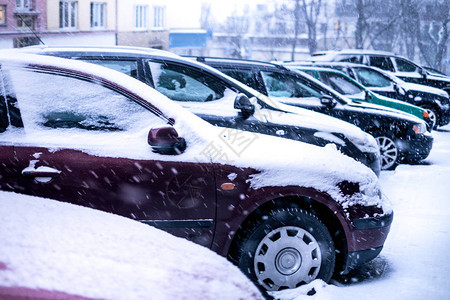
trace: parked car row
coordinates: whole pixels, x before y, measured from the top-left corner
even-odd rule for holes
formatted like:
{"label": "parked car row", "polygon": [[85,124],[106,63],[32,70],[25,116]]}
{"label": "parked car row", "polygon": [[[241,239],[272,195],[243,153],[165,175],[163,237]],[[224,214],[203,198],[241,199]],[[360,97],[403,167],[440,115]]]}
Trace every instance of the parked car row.
{"label": "parked car row", "polygon": [[233,262],[264,291],[294,288],[318,278],[327,281],[335,274],[344,274],[379,255],[390,228],[394,214],[381,190],[376,175],[383,169],[392,168],[400,162],[421,160],[431,152],[433,139],[423,118],[428,118],[420,108],[403,105],[402,110],[351,100],[305,73],[268,63],[206,58],[183,58],[164,51],[133,48],[33,47],[25,50],[4,51],[0,57],[0,157],[3,167],[0,171],[0,189],[48,198],[94,208],[127,217],[151,225],[209,248]]}
{"label": "parked car row", "polygon": [[436,71],[427,71],[425,67],[420,66],[408,59],[389,52],[372,50],[344,49],[346,50],[334,51],[328,51],[318,52],[312,55],[310,61],[321,62],[333,61],[340,62],[348,62],[367,65],[384,70],[407,82],[415,83],[445,90],[448,93],[450,93],[450,78],[447,76],[441,76],[444,74],[436,74]]}
{"label": "parked car row", "polygon": [[332,62],[319,62],[311,64],[310,62],[292,62],[284,64],[287,66],[301,69],[310,66],[335,69],[340,71],[351,77],[376,94],[406,102],[420,107],[426,110],[429,116],[431,126],[434,128],[447,125],[450,121],[450,104],[449,97],[446,91],[437,88],[406,82],[377,68],[352,63]]}
{"label": "parked car row", "polygon": [[342,120],[353,124],[375,137],[378,143],[381,156],[382,169],[392,169],[401,162],[417,162],[427,157],[431,151],[433,139],[431,135],[426,132],[426,126],[423,121],[409,114],[383,106],[363,103],[359,101],[352,101],[320,82],[304,74],[274,64],[239,60],[207,58],[202,57],[197,59],[204,62],[228,75],[244,82],[261,93],[288,105],[296,106],[316,111]]}

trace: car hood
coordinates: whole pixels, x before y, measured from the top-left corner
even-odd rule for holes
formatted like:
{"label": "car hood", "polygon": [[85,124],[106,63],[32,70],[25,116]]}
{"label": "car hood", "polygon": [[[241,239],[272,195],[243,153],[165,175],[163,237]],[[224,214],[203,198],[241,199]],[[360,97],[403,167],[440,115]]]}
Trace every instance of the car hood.
{"label": "car hood", "polygon": [[361,102],[354,99],[349,105],[352,109],[360,110],[367,113],[381,115],[385,117],[389,117],[397,120],[414,122],[415,123],[423,123],[425,124],[423,120],[417,117],[405,112],[392,108],[380,105],[365,102]]}
{"label": "car hood", "polygon": [[[382,195],[377,177],[368,167],[343,154],[337,150],[335,145],[331,144],[321,147],[300,142],[261,134],[227,128],[215,127],[211,135],[211,141],[215,148],[209,151],[213,163],[226,164],[244,168],[251,168],[255,170],[248,180],[251,188],[256,189],[278,186],[296,186],[309,187],[328,194],[345,208],[355,205],[370,206],[380,206],[386,212],[391,210],[388,200]],[[352,195],[345,195],[338,185],[345,181],[359,185],[360,191]],[[216,154],[220,152],[220,157]]]}
{"label": "car hood", "polygon": [[[310,128],[316,130],[320,133],[324,133],[323,137],[330,136],[330,142],[335,142],[336,137],[329,133],[335,133],[343,135],[361,148],[366,152],[377,152],[378,148],[374,138],[354,125],[330,116],[309,110],[284,104],[263,95],[258,95],[258,97],[264,98],[266,105],[262,106],[253,98],[255,106],[255,111],[254,115],[250,117],[250,121],[283,125],[288,126]],[[185,102],[179,103],[185,108],[198,115],[209,115],[214,114],[215,116],[232,118],[238,115],[239,110],[235,109],[231,109],[234,103],[235,94],[230,94],[222,99],[214,101],[198,103],[194,102]]]}
{"label": "car hood", "polygon": [[442,97],[449,97],[449,95],[443,90],[429,86],[413,83],[408,82],[404,82],[403,84],[402,82],[402,86],[406,91],[411,90],[419,92],[424,92],[441,96]]}

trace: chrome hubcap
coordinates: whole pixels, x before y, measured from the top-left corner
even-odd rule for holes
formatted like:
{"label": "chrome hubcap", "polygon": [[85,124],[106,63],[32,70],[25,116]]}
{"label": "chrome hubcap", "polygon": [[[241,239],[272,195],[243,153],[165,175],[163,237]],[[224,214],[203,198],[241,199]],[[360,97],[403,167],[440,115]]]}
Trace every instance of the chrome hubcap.
{"label": "chrome hubcap", "polygon": [[376,140],[378,144],[380,152],[381,158],[381,168],[384,169],[388,169],[394,165],[397,159],[398,155],[398,151],[397,147],[394,142],[390,138],[386,137],[376,137]]}
{"label": "chrome hubcap", "polygon": [[425,109],[427,112],[429,116],[429,118],[432,124],[432,128],[436,127],[437,117],[433,110],[431,110],[427,108],[428,109]]}
{"label": "chrome hubcap", "polygon": [[254,268],[255,274],[260,284],[267,290],[275,291],[284,288],[294,288],[306,283],[310,282],[318,276],[321,264],[321,253],[319,245],[316,239],[307,231],[299,227],[291,226],[284,226],[271,231],[263,238],[259,244],[255,253],[254,264]]}
{"label": "chrome hubcap", "polygon": [[300,253],[295,249],[291,248],[287,248],[282,250],[277,254],[277,256],[275,260],[275,265],[278,271],[283,274],[286,275],[291,275],[293,274],[300,268],[302,259]]}

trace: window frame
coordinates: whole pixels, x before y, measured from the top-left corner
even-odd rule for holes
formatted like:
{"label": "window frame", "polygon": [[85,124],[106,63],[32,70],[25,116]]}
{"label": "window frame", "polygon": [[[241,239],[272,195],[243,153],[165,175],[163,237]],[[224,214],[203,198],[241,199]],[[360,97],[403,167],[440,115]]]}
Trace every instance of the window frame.
{"label": "window frame", "polygon": [[139,31],[144,31],[148,30],[148,16],[149,12],[148,5],[135,5],[135,7],[134,12],[135,10],[134,30]]}
{"label": "window frame", "polygon": [[153,28],[156,29],[160,29],[165,28],[166,18],[165,16],[166,8],[165,6],[153,6]]}
{"label": "window frame", "polygon": [[106,2],[91,2],[90,5],[90,25],[91,29],[105,29],[106,27]]}
{"label": "window frame", "polygon": [[6,18],[7,14],[6,13],[7,5],[5,4],[1,4],[0,7],[0,26],[6,25]]}
{"label": "window frame", "polygon": [[32,6],[32,0],[16,0],[16,6],[15,4],[16,9],[21,10],[31,10]]}
{"label": "window frame", "polygon": [[[60,29],[66,30],[70,30],[77,29],[78,27],[78,1],[74,0],[60,0],[59,3],[59,9],[60,17],[59,15],[60,25]],[[67,12],[65,11],[67,8]],[[67,16],[67,21],[66,19]]]}

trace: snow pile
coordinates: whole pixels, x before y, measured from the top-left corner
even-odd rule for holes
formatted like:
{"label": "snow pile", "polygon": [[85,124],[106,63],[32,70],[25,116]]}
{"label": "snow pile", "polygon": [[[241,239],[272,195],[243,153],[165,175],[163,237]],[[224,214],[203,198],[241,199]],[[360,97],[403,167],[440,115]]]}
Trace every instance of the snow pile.
{"label": "snow pile", "polygon": [[239,270],[225,259],[207,249],[154,228],[131,220],[110,214],[56,201],[4,192],[0,192],[0,216],[2,223],[0,227],[0,298],[23,293],[32,298],[48,293],[61,296],[61,292],[66,294],[90,298],[105,299],[262,299],[258,290]]}

